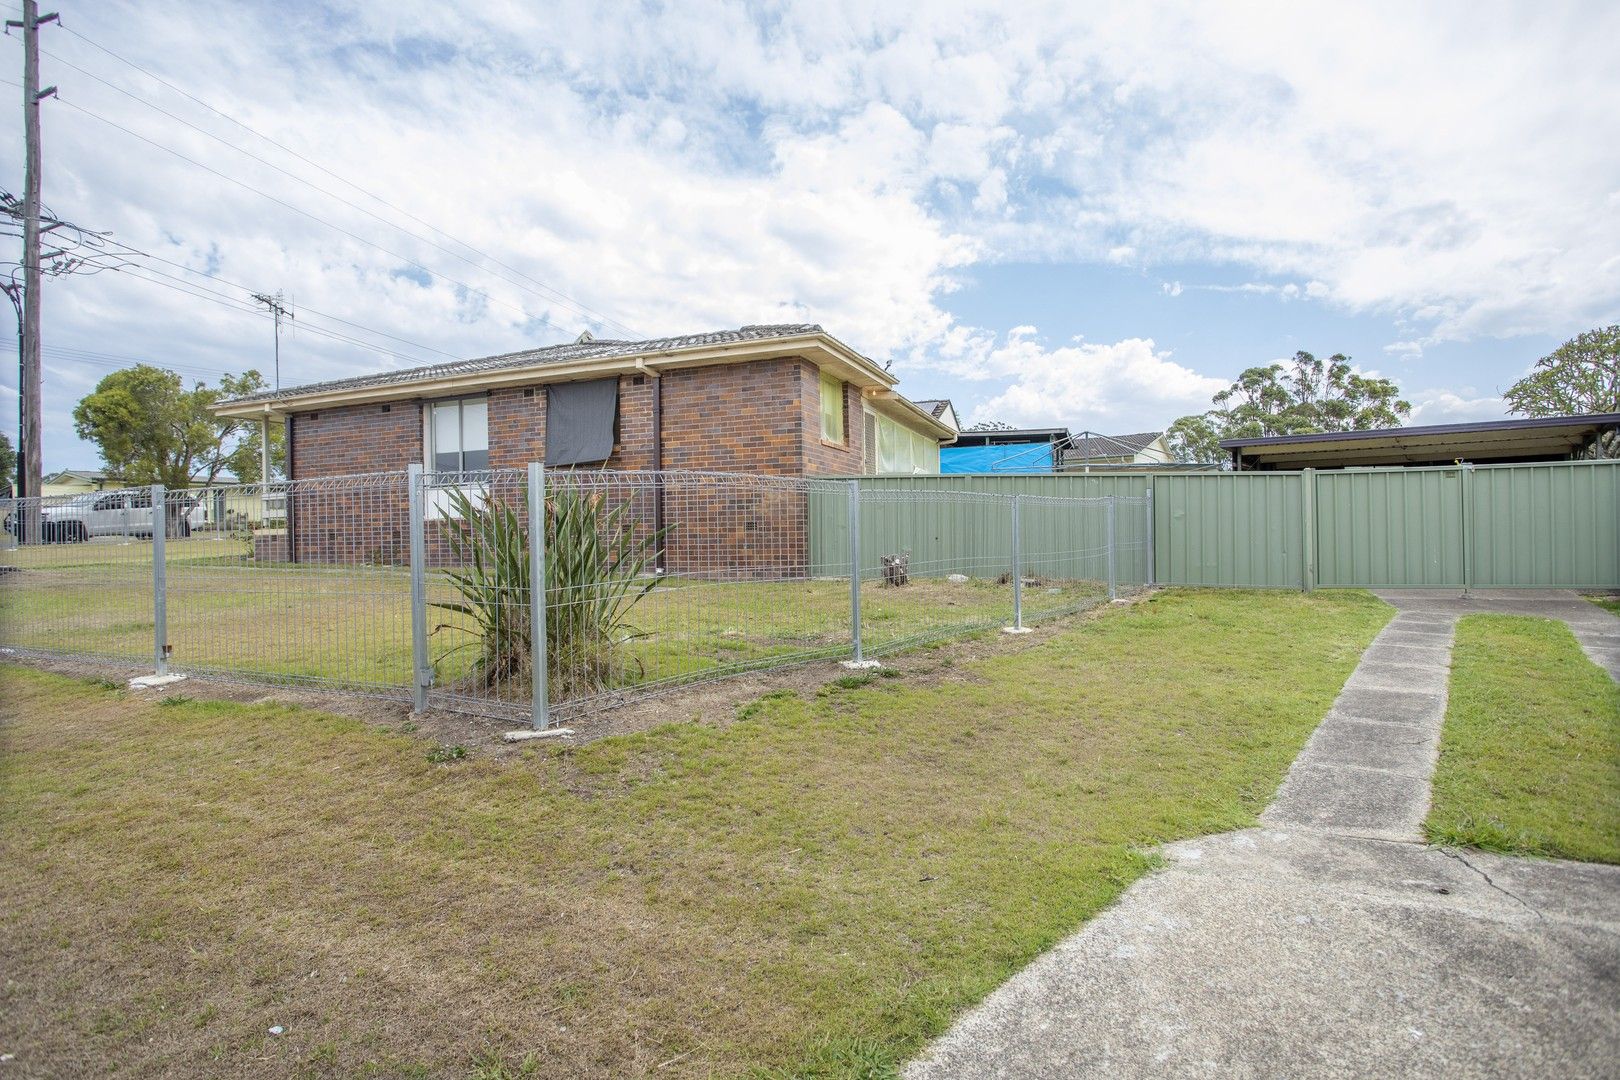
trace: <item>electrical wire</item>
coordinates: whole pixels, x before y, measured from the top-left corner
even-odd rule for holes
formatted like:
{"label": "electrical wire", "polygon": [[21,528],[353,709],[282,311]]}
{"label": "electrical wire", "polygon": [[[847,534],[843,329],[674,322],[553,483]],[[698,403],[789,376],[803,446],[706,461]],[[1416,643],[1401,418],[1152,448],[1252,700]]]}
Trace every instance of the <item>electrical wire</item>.
{"label": "electrical wire", "polygon": [[518,312],[526,319],[540,322],[558,329],[547,316],[532,314],[522,306],[495,296],[466,282],[435,270],[418,261],[391,249],[207,165],[63,97],[58,93],[55,98],[60,103],[204,171],[376,250],[425,273]]}
{"label": "electrical wire", "polygon": [[[639,331],[573,298],[555,287],[500,260],[428,221],[398,206],[361,185],[324,166],[92,39],[67,26],[61,26],[71,35],[252,135],[383,206],[471,252],[479,258],[530,283],[542,299],[561,304],[587,319],[615,328],[635,338],[644,336]],[[488,270],[458,253],[451,251],[268,161],[71,62],[42,49],[51,58],[272,169],[470,265]],[[510,284],[523,288],[518,282],[496,275]]]}

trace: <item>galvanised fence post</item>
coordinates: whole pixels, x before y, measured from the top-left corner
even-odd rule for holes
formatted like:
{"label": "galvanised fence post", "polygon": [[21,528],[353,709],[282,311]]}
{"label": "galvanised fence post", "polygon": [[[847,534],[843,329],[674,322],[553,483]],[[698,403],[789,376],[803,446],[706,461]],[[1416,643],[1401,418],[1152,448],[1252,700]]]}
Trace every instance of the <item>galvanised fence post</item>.
{"label": "galvanised fence post", "polygon": [[1154,492],[1151,483],[1145,492],[1146,536],[1145,563],[1146,567],[1146,584],[1151,586],[1156,584],[1155,552],[1155,540]]}
{"label": "galvanised fence post", "polygon": [[851,625],[853,660],[856,664],[864,663],[861,630],[860,560],[861,556],[860,516],[860,485],[858,480],[850,480],[848,490],[848,537],[851,586]]}
{"label": "galvanised fence post", "polygon": [[150,490],[152,521],[151,531],[152,537],[154,637],[154,672],[160,676],[168,674],[168,658],[166,596],[166,534],[167,530],[166,493],[163,484],[153,484]]}
{"label": "galvanised fence post", "polygon": [[534,730],[545,730],[550,724],[548,686],[546,620],[547,588],[545,541],[545,482],[543,464],[531,461],[528,466],[528,533],[530,572],[531,725]]}
{"label": "galvanised fence post", "polygon": [[426,711],[428,690],[433,673],[428,659],[425,566],[425,501],[423,465],[411,463],[407,470],[409,531],[411,624],[412,632],[412,682],[413,706],[416,712]]}
{"label": "galvanised fence post", "polygon": [[1107,508],[1107,558],[1108,592],[1110,602],[1117,598],[1116,555],[1116,518],[1117,496],[1109,496]]}
{"label": "galvanised fence post", "polygon": [[1011,514],[1012,574],[1014,609],[1013,630],[1019,631],[1023,630],[1022,617],[1022,585],[1023,571],[1021,557],[1022,542],[1021,531],[1021,495],[1013,494],[1011,498]]}

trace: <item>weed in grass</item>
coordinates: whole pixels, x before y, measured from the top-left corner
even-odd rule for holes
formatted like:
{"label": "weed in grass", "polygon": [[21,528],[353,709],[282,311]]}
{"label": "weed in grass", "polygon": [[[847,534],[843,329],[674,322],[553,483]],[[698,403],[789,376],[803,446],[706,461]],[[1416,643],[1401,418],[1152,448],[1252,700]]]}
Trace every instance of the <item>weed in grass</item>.
{"label": "weed in grass", "polygon": [[463,760],[468,756],[468,752],[464,746],[457,744],[440,744],[429,750],[427,756],[429,761],[435,764],[443,764]]}
{"label": "weed in grass", "polygon": [[878,675],[870,672],[843,676],[830,682],[827,687],[843,690],[853,690],[867,686],[878,680]]}
{"label": "weed in grass", "polygon": [[897,669],[892,667],[885,667],[878,670],[877,674],[882,678],[891,679],[898,679],[903,677],[903,673]]}
{"label": "weed in grass", "polygon": [[117,681],[102,677],[93,677],[83,680],[87,685],[105,691],[118,691],[123,689],[123,685]]}
{"label": "weed in grass", "polygon": [[191,702],[191,698],[185,695],[170,695],[161,699],[159,704],[163,707],[176,707],[183,706]]}
{"label": "weed in grass", "polygon": [[488,1051],[474,1056],[471,1062],[472,1071],[469,1075],[470,1080],[526,1080],[543,1075],[541,1061],[536,1055],[528,1054],[515,1064],[509,1063],[498,1052]]}
{"label": "weed in grass", "polygon": [[795,691],[783,689],[770,692],[740,707],[737,712],[737,720],[742,721],[751,719],[765,712],[771,702],[791,700],[799,697]]}

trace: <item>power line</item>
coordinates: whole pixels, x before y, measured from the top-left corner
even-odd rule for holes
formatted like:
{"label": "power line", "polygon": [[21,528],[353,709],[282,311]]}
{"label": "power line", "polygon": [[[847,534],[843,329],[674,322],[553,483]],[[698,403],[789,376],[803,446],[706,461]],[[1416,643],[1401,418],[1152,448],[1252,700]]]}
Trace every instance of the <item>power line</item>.
{"label": "power line", "polygon": [[[306,332],[360,346],[421,365],[432,363],[432,361],[391,350],[368,341],[309,323],[307,317],[312,314],[354,327],[368,333],[430,352],[435,352],[453,361],[464,360],[462,356],[344,320],[304,307],[303,311],[306,317],[302,327]],[[255,306],[251,301],[206,288],[198,283],[167,273],[150,266],[137,266],[140,270],[191,289],[199,290],[204,297],[217,299],[228,306],[264,318],[271,318],[270,313]],[[181,267],[189,272],[251,294],[247,287]],[[131,275],[139,279],[150,280],[137,275]]]}
{"label": "power line", "polygon": [[[436,353],[451,360],[462,360],[462,356],[342,318],[302,304],[301,311],[307,316],[312,315],[431,353]],[[226,279],[219,275],[197,270],[183,263],[152,254],[120,243],[119,247],[134,256],[164,264],[251,295],[255,291],[248,286]],[[148,267],[154,273],[159,272]]]}
{"label": "power line", "polygon": [[[220,304],[232,310],[261,318],[270,318],[269,313],[227,294],[206,290],[190,282],[164,274],[149,267],[125,267],[118,268],[118,272],[126,274],[132,279],[163,287],[196,298]],[[315,335],[348,344],[419,366],[424,366],[423,358],[406,354],[357,338],[324,328],[305,323],[304,330]],[[165,281],[145,276],[148,272],[171,280]]]}
{"label": "power line", "polygon": [[[426,228],[474,254],[480,259],[528,282],[537,289],[540,298],[559,304],[590,320],[613,327],[634,337],[644,336],[633,328],[571,297],[555,287],[504,262],[305,156],[128,59],[76,31],[63,26],[77,38],[258,138],[381,205]],[[222,144],[267,167],[477,269],[488,268],[373,212],[263,158],[53,53],[46,52],[51,58],[199,133]],[[498,273],[498,278],[520,289],[524,285]]]}

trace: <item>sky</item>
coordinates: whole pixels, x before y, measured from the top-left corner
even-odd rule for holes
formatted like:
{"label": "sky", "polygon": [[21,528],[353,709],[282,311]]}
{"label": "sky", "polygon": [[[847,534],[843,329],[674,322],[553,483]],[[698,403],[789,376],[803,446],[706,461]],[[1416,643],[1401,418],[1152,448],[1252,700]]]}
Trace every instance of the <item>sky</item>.
{"label": "sky", "polygon": [[[773,322],[813,322],[894,371],[908,397],[951,397],[961,418],[1119,433],[1159,429],[1195,411],[1245,368],[1307,352],[1349,354],[1359,370],[1396,379],[1420,424],[1504,416],[1500,393],[1563,339],[1620,320],[1620,4],[821,4],[493,2],[456,9],[410,0],[163,4],[62,0],[62,23],[42,30],[42,82],[60,89],[43,107],[45,203],[53,213],[141,253],[116,270],[49,281],[44,300],[46,470],[95,466],[95,451],[72,432],[71,407],[113,368],[145,360],[198,380],[272,365],[273,325],[249,294],[285,292],[296,314],[281,343],[282,385],[599,337],[650,337]],[[0,115],[0,186],[21,189],[21,108]],[[1,93],[19,94],[21,51],[15,32],[0,45]],[[17,370],[6,365],[0,406],[15,437]]]}

